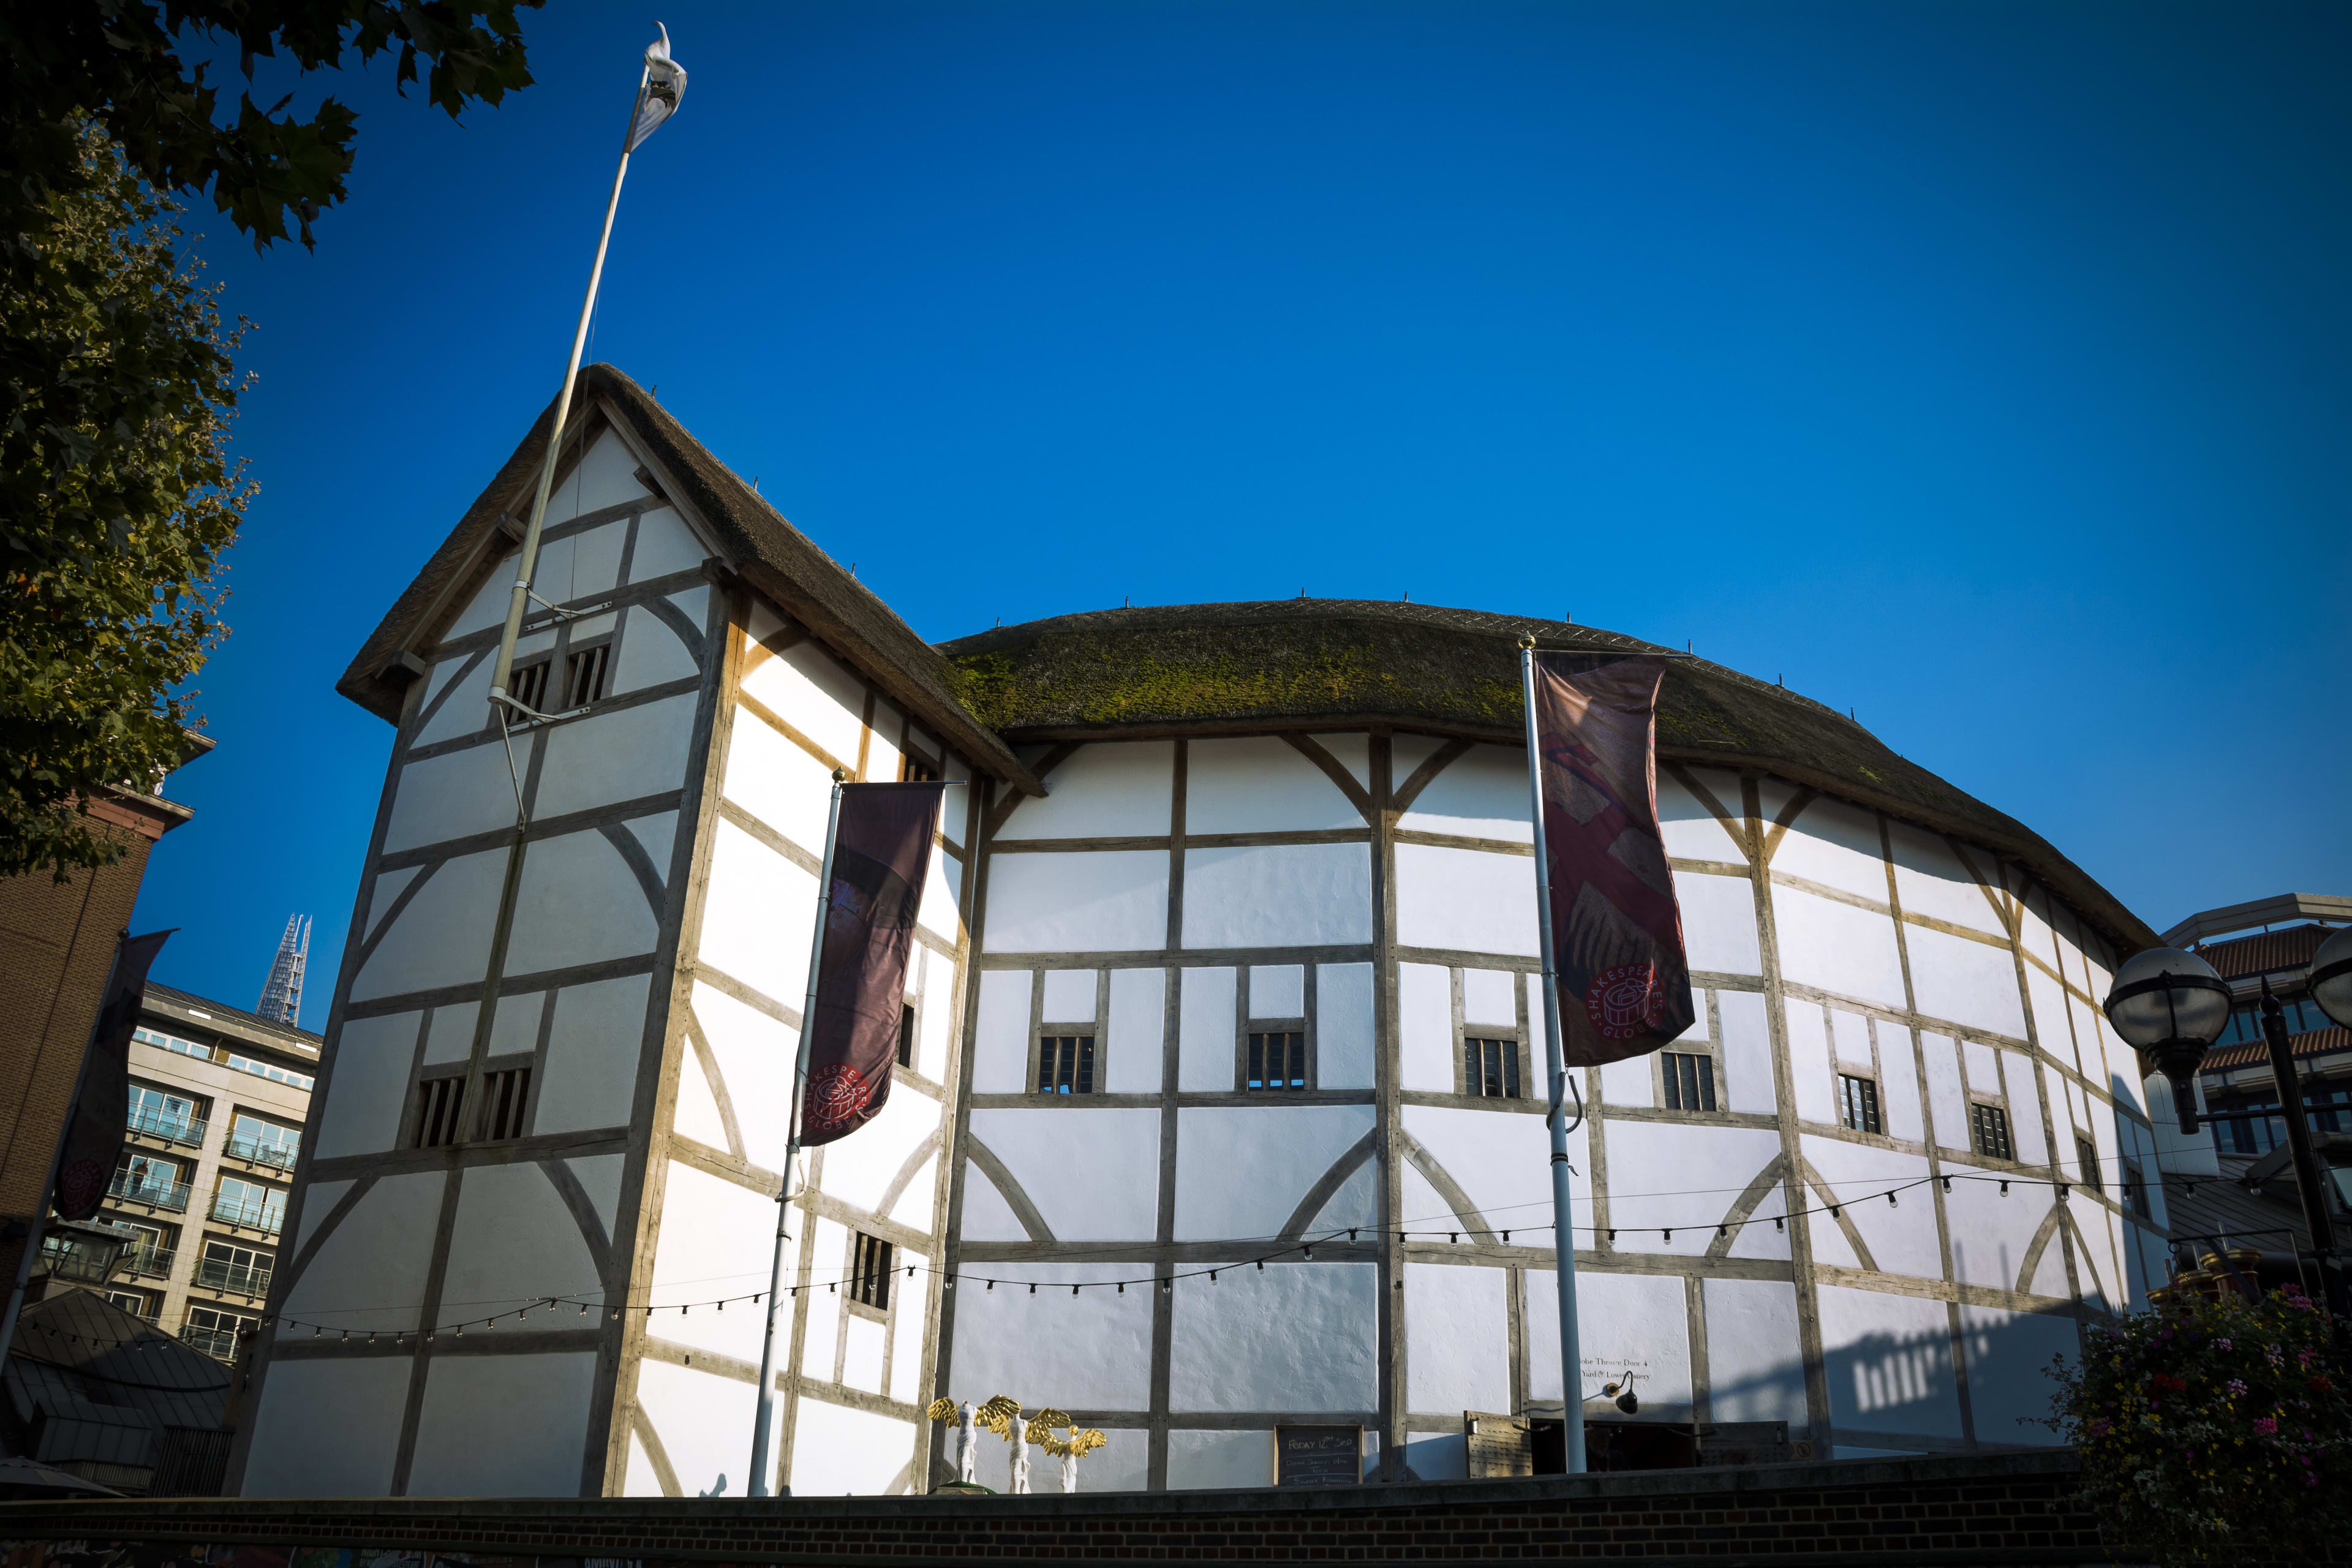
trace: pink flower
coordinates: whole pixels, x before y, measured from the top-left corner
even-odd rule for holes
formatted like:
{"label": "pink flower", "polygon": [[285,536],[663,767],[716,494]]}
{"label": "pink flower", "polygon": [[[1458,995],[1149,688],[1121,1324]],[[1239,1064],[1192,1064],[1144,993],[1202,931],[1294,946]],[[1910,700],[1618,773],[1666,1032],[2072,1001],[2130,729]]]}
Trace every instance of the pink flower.
{"label": "pink flower", "polygon": [[2234,1349],[2233,1342],[2230,1338],[2220,1338],[2214,1341],[2214,1347],[2220,1350],[2226,1351]]}
{"label": "pink flower", "polygon": [[2243,1395],[2247,1391],[2247,1386],[2242,1380],[2231,1379],[2227,1385],[2228,1392],[2233,1395]]}
{"label": "pink flower", "polygon": [[2254,1420],[2252,1424],[2252,1428],[2255,1434],[2262,1436],[2274,1436],[2277,1431],[2278,1423],[2274,1417],[2262,1417]]}

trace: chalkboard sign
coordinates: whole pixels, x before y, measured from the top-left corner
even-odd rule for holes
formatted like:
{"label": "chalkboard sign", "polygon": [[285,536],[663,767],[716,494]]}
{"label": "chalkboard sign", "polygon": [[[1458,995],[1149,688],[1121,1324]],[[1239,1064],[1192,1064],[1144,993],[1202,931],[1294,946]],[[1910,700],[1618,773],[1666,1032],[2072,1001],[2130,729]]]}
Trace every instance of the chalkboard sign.
{"label": "chalkboard sign", "polygon": [[1280,1486],[1349,1486],[1360,1484],[1362,1468],[1362,1428],[1351,1426],[1290,1426],[1276,1427],[1276,1485]]}

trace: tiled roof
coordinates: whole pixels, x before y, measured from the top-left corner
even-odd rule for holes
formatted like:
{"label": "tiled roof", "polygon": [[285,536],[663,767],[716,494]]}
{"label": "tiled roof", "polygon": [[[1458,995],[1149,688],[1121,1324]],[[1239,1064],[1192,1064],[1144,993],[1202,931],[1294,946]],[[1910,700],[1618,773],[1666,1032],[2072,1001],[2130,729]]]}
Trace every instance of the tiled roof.
{"label": "tiled roof", "polygon": [[[2334,1026],[2289,1037],[2294,1058],[2302,1059],[2352,1050],[2352,1030],[2342,1026]],[[2259,1039],[2210,1050],[2200,1065],[2200,1072],[2220,1071],[2267,1062],[2268,1046]]]}
{"label": "tiled roof", "polygon": [[2199,951],[2225,980],[2305,968],[2332,928],[2313,924],[2256,934],[2207,945]]}

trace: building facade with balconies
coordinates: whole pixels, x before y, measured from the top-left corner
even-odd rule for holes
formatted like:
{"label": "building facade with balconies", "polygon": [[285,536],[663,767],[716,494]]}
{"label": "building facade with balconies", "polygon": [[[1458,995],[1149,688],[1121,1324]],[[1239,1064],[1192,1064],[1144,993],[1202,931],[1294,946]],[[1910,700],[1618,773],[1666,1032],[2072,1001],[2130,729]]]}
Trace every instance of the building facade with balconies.
{"label": "building facade with balconies", "polygon": [[285,1200],[308,1118],[320,1037],[247,1011],[158,984],[150,984],[131,1046],[126,1142],[101,1218],[139,1234],[102,1292],[118,1305],[223,1361],[234,1359],[239,1331],[257,1325],[278,1259]]}

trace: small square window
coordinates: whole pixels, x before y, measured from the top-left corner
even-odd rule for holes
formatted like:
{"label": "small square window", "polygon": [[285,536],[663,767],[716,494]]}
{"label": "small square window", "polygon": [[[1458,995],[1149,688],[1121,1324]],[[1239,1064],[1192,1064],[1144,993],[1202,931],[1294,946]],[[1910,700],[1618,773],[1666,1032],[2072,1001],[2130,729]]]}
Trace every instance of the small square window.
{"label": "small square window", "polygon": [[894,1257],[893,1243],[862,1233],[856,1233],[850,1296],[853,1300],[878,1311],[887,1310]]}
{"label": "small square window", "polygon": [[916,1029],[916,1013],[912,1004],[902,1004],[896,1057],[897,1066],[910,1068],[914,1066],[914,1051]]}
{"label": "small square window", "polygon": [[1849,1075],[1840,1075],[1840,1088],[1842,1123],[1848,1129],[1875,1134],[1883,1131],[1876,1085],[1873,1079]]}
{"label": "small square window", "polygon": [[502,1141],[523,1136],[527,1099],[530,1079],[530,1069],[526,1066],[484,1074],[481,1123],[477,1135],[484,1141]]}
{"label": "small square window", "polygon": [[1712,1112],[1717,1110],[1711,1057],[1695,1053],[1661,1053],[1661,1066],[1666,1108],[1671,1110]]}
{"label": "small square window", "polygon": [[1095,1065],[1095,1038],[1091,1036],[1044,1036],[1040,1041],[1037,1092],[1044,1094],[1091,1094],[1094,1090]]}
{"label": "small square window", "polygon": [[2123,1163],[2123,1177],[2126,1205],[2130,1213],[2143,1219],[2152,1219],[2152,1203],[2144,1167],[2134,1162],[2126,1161]]}
{"label": "small square window", "polygon": [[[526,664],[518,664],[510,670],[508,688],[510,698],[523,708],[537,712],[544,712],[551,658],[541,658]],[[507,716],[511,722],[520,717],[509,710]],[[494,725],[499,720],[495,710],[491,718]]]}
{"label": "small square window", "polygon": [[2075,1143],[2082,1184],[2093,1192],[2104,1194],[2105,1189],[2101,1175],[2101,1165],[2095,1142],[2089,1138],[2077,1133]]}
{"label": "small square window", "polygon": [[612,644],[608,641],[569,653],[566,662],[565,709],[574,710],[589,706],[604,697]]}
{"label": "small square window", "polygon": [[1519,1043],[1517,1039],[1465,1037],[1464,1043],[1464,1092],[1474,1097],[1520,1098],[1521,1090]]}
{"label": "small square window", "polygon": [[420,1086],[419,1109],[413,1146],[419,1148],[445,1147],[457,1142],[465,1079],[460,1074],[425,1080]]}
{"label": "small square window", "polygon": [[1980,1156],[2002,1160],[2012,1159],[2009,1120],[2003,1108],[1979,1103],[1970,1103],[1970,1115],[1974,1151]]}
{"label": "small square window", "polygon": [[1248,1037],[1244,1087],[1246,1090],[1304,1090],[1308,1087],[1304,1031],[1252,1033]]}

